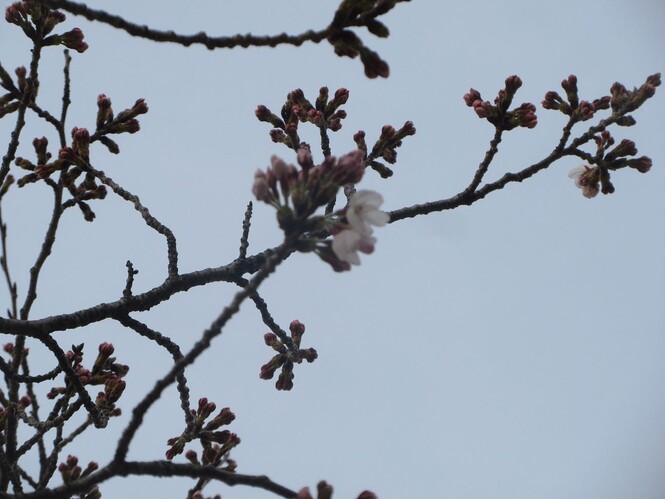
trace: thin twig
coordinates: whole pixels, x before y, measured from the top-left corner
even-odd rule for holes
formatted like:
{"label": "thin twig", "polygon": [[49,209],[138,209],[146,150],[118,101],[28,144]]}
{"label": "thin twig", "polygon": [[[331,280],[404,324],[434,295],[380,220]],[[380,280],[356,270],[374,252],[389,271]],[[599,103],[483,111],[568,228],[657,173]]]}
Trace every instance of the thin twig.
{"label": "thin twig", "polygon": [[[33,381],[29,379],[26,382],[26,392],[31,402],[30,406],[31,416],[38,424],[41,424],[39,413],[40,405],[34,391]],[[43,470],[46,462],[46,451],[43,438],[40,438],[37,443],[41,469]],[[27,360],[27,356],[24,356],[22,362],[23,376],[30,378],[34,378],[30,374],[29,366]],[[60,371],[60,366],[56,366],[56,370]]]}
{"label": "thin twig", "polygon": [[247,206],[242,225],[243,230],[240,242],[239,259],[245,259],[249,245],[249,235],[251,224],[251,220],[253,205],[254,204],[250,201]]}
{"label": "thin twig", "polygon": [[144,205],[140,201],[139,197],[131,193],[116,183],[101,170],[97,170],[88,163],[84,169],[87,173],[90,173],[101,182],[109,187],[119,196],[123,199],[133,204],[134,208],[139,212],[147,225],[155,230],[166,238],[167,244],[168,268],[168,274],[169,278],[175,278],[178,274],[178,255],[176,238],[171,230],[156,219]]}
{"label": "thin twig", "polygon": [[[270,330],[276,334],[285,345],[291,349],[295,348],[294,347],[292,338],[278,325],[268,310],[268,306],[264,299],[256,291],[250,294],[250,298],[254,303],[256,307],[259,311],[263,322]],[[244,278],[240,278],[234,282],[244,288],[250,282]]]}
{"label": "thin twig", "polygon": [[115,463],[120,463],[125,459],[131,442],[142,423],[147,411],[161,396],[164,390],[174,382],[179,374],[183,372],[190,365],[209,347],[213,339],[222,333],[224,326],[238,311],[243,301],[255,291],[258,287],[290,253],[292,244],[297,240],[297,234],[289,236],[278,248],[276,252],[268,258],[262,268],[258,271],[244,288],[236,294],[231,302],[203,334],[201,338],[183,358],[176,362],[169,372],[158,381],[132,412],[132,416],[118,443],[113,461]]}
{"label": "thin twig", "polygon": [[[126,315],[120,315],[115,319],[126,327],[131,329],[166,349],[171,355],[173,359],[176,363],[183,358],[180,347],[169,338],[154,330],[137,320]],[[177,375],[177,387],[181,402],[181,407],[183,411],[187,427],[192,423],[193,419],[190,408],[190,392],[187,383],[187,379],[183,373]]]}
{"label": "thin twig", "polygon": [[7,379],[13,379],[21,383],[37,383],[54,379],[58,374],[62,372],[62,368],[58,366],[48,372],[41,375],[31,375],[21,374],[14,372],[4,359],[0,358],[0,369],[5,375]]}
{"label": "thin twig", "polygon": [[134,269],[132,262],[128,260],[126,263],[127,271],[127,278],[125,288],[123,291],[123,297],[128,298],[132,296],[132,289],[134,277],[139,271]]}
{"label": "thin twig", "polygon": [[70,72],[71,56],[69,55],[69,51],[65,49],[64,52],[65,62],[63,70],[64,76],[63,94],[62,101],[61,115],[59,123],[56,127],[58,131],[60,139],[61,147],[66,147],[65,126],[68,110],[71,103],[70,94],[70,85],[71,87]]}
{"label": "thin twig", "polygon": [[11,318],[16,319],[18,315],[17,304],[17,287],[16,282],[12,280],[8,262],[8,257],[6,241],[7,237],[7,227],[2,215],[2,196],[0,193],[0,234],[2,254],[0,257],[0,261],[10,296],[11,304],[11,310],[9,316]]}
{"label": "thin twig", "polygon": [[48,257],[50,256],[55,240],[57,231],[62,213],[62,187],[59,183],[54,189],[54,205],[49,224],[42,245],[40,252],[34,265],[30,270],[30,279],[28,289],[24,303],[20,311],[20,320],[27,320],[32,306],[37,296],[37,285],[41,270]]}

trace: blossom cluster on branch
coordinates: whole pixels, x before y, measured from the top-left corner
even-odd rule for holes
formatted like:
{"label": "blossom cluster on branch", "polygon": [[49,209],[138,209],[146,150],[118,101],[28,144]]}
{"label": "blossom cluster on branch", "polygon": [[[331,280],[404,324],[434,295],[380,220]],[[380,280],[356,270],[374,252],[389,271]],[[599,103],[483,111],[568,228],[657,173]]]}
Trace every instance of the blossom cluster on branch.
{"label": "blossom cluster on branch", "polygon": [[[0,496],[22,498],[31,487],[30,497],[101,497],[100,483],[110,478],[138,474],[186,476],[196,480],[187,497],[203,498],[204,488],[213,481],[258,487],[287,498],[314,499],[307,486],[296,492],[261,475],[242,475],[230,453],[241,441],[228,427],[236,417],[228,406],[220,410],[206,396],[192,404],[186,372],[212,344],[246,299],[253,301],[268,331],[262,339],[275,353],[259,370],[260,379],[276,378],[276,390],[293,390],[294,365],[314,362],[319,354],[314,348],[301,346],[306,325],[293,319],[285,332],[273,317],[258,288],[291,254],[313,253],[339,273],[361,263],[360,254],[372,254],[377,244],[374,228],[409,218],[472,204],[512,182],[522,182],[566,156],[585,161],[568,174],[587,198],[615,192],[610,173],[627,167],[646,174],[653,166],[649,156],[637,156],[637,145],[629,138],[616,142],[608,128],[635,126],[634,112],[656,93],[661,74],[650,75],[640,87],[629,90],[621,83],[612,84],[609,95],[587,100],[579,98],[577,79],[573,74],[560,82],[566,96],[549,90],[541,104],[544,109],[558,111],[568,120],[552,152],[539,161],[489,182],[485,178],[498,151],[504,133],[520,128],[530,130],[538,125],[535,103],[512,104],[523,82],[518,75],[510,75],[492,103],[472,87],[463,97],[465,104],[494,127],[494,138],[467,186],[453,196],[384,212],[382,193],[358,187],[369,167],[385,180],[393,176],[399,147],[417,131],[410,120],[399,127],[383,125],[373,145],[361,129],[353,135],[354,149],[346,154],[334,155],[330,136],[346,123],[349,89],[320,87],[316,99],[309,100],[301,88],[290,91],[278,114],[261,104],[254,111],[258,120],[270,124],[269,138],[296,156],[293,164],[273,155],[267,168],[255,171],[251,192],[256,199],[274,208],[284,239],[278,246],[247,256],[253,203],[249,202],[243,222],[240,253],[229,263],[185,273],[179,272],[177,243],[174,233],[154,216],[140,200],[93,165],[95,142],[114,154],[121,152],[117,136],[140,131],[139,117],[149,110],[144,98],[116,114],[109,96],[99,93],[93,127],[67,127],[71,55],[65,50],[65,85],[59,114],[43,108],[39,97],[41,49],[59,45],[82,54],[89,47],[80,28],[52,33],[67,18],[58,8],[152,40],[188,44],[201,43],[211,49],[329,41],[337,55],[360,59],[369,78],[389,76],[388,64],[363,42],[356,29],[361,28],[378,37],[388,37],[389,29],[379,18],[404,0],[341,0],[327,29],[300,35],[210,37],[204,33],[188,36],[154,30],[68,0],[33,0],[11,3],[4,18],[32,41],[31,61],[10,74],[0,63],[0,118],[17,118],[0,169],[0,204],[17,186],[46,185],[55,202],[43,243],[29,275],[23,306],[18,305],[18,288],[9,269],[6,240],[9,231],[0,211],[0,264],[9,292],[8,318],[0,318],[0,331],[13,337],[0,361],[7,389],[0,391]],[[138,271],[128,260],[126,286],[116,301],[37,320],[30,317],[42,271],[53,249],[65,210],[77,205],[88,222],[96,218],[88,202],[114,195],[131,205],[147,226],[165,238],[167,260],[164,282],[136,295],[132,288]],[[119,405],[129,388],[125,379],[130,367],[116,361],[114,345],[103,341],[90,363],[83,344],[63,347],[52,333],[80,328],[107,320],[113,321],[169,353],[173,363],[131,410],[123,412]],[[134,314],[156,307],[181,292],[220,281],[240,288],[187,352],[170,337],[135,319]],[[143,423],[146,413],[172,384],[177,388],[183,425],[181,433],[166,439],[165,460],[140,462],[127,461],[128,450]],[[127,420],[109,464],[101,467],[93,460],[83,469],[76,454],[62,454],[90,427],[105,428],[123,415]],[[57,153],[50,153],[47,136],[33,138],[34,160],[17,155],[28,115],[53,126]],[[51,352],[55,368],[34,375],[30,370],[28,341],[38,341]],[[303,126],[317,129],[321,156],[300,138]],[[51,409],[44,417],[34,386],[52,382],[46,397]],[[321,480],[315,492],[318,499],[331,499],[333,486]],[[33,449],[39,457],[38,466],[26,465],[26,457]],[[74,415],[83,413],[85,422],[68,432]],[[374,499],[376,494],[364,490],[357,499]],[[51,484],[56,471],[60,472],[63,485]],[[593,122],[575,136],[572,127]],[[201,453],[188,446],[197,441]],[[606,110],[610,115],[592,123]]]}

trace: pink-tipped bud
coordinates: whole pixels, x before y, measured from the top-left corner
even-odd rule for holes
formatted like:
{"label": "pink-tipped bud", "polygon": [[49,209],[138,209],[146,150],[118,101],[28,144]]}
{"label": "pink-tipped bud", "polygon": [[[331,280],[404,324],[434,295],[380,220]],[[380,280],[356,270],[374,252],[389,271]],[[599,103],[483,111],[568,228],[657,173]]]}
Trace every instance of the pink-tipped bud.
{"label": "pink-tipped bud", "polygon": [[652,166],[652,159],[646,156],[642,156],[642,157],[634,159],[628,160],[628,165],[633,168],[637,169],[640,173],[646,173],[650,170]]}
{"label": "pink-tipped bud", "polygon": [[522,81],[519,76],[513,75],[508,77],[505,81],[505,88],[506,92],[509,96],[513,96],[518,89],[522,86]]}
{"label": "pink-tipped bud", "polygon": [[99,345],[99,353],[107,357],[111,356],[114,352],[114,346],[110,343],[105,342]]}
{"label": "pink-tipped bud", "polygon": [[344,104],[348,101],[349,95],[349,90],[345,88],[339,88],[335,93],[333,101],[335,106],[337,107]]}
{"label": "pink-tipped bud", "polygon": [[268,182],[267,176],[265,172],[260,169],[256,171],[254,181],[252,188],[252,192],[258,201],[269,202],[274,198],[272,191]]}
{"label": "pink-tipped bud", "polygon": [[364,161],[365,157],[365,152],[361,150],[356,150],[340,157],[335,168],[333,170],[333,174],[332,179],[337,185],[342,186],[348,184],[357,184],[362,178],[364,173],[365,167]]}
{"label": "pink-tipped bud", "polygon": [[304,170],[309,170],[314,166],[311,152],[308,146],[301,145],[301,146],[298,150],[297,155],[297,159],[298,163],[302,168]]}
{"label": "pink-tipped bud", "polygon": [[82,53],[86,51],[88,47],[87,43],[83,41],[84,39],[84,34],[79,28],[75,28],[61,35],[61,43],[67,47],[80,53]]}
{"label": "pink-tipped bud", "polygon": [[481,94],[476,90],[472,88],[471,88],[468,93],[463,96],[463,98],[468,107],[472,107],[474,102],[481,99]]}

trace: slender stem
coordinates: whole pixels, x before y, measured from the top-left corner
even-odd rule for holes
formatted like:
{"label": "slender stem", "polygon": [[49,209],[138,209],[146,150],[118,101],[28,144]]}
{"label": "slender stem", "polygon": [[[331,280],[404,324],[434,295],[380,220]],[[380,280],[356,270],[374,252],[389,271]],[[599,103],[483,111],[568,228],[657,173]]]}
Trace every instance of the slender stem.
{"label": "slender stem", "polygon": [[124,431],[118,443],[113,462],[119,463],[125,460],[131,442],[142,423],[147,411],[160,397],[164,390],[174,382],[180,374],[200,356],[210,345],[213,339],[222,333],[223,328],[227,323],[238,311],[243,301],[255,291],[258,287],[290,253],[291,247],[297,239],[298,234],[294,234],[285,239],[272,256],[268,258],[262,268],[257,272],[244,289],[238,292],[230,303],[204,333],[201,338],[187,354],[175,364],[167,374],[158,381],[152,389],[133,410],[130,422]]}
{"label": "slender stem", "polygon": [[[4,158],[0,170],[0,185],[4,184],[7,175],[9,171],[9,166],[14,157],[19,144],[20,134],[25,124],[25,112],[29,103],[33,100],[39,85],[38,72],[42,48],[39,39],[34,39],[29,75],[26,83],[24,93],[21,98],[18,111],[17,123],[13,132],[8,151]],[[7,473],[3,473],[0,479],[0,491],[6,491],[11,480],[15,491],[22,492],[21,482],[14,467],[16,459],[18,420],[16,413],[18,405],[20,384],[14,379],[9,378],[7,382],[8,386],[9,409],[7,413],[5,432],[5,447],[6,459],[12,466],[12,470]],[[11,364],[11,373],[18,374],[24,350],[25,337],[21,335],[16,338],[14,349],[15,355]],[[20,317],[27,320],[27,315]]]}
{"label": "slender stem", "polygon": [[20,319],[24,321],[28,319],[31,308],[37,297],[37,285],[41,270],[45,262],[50,255],[54,244],[57,230],[62,213],[62,186],[59,184],[54,187],[54,205],[49,225],[42,244],[41,250],[34,265],[30,271],[30,279],[27,294],[23,305],[20,311]]}
{"label": "slender stem", "polygon": [[133,204],[135,209],[139,212],[147,225],[155,230],[166,238],[167,244],[168,266],[168,274],[169,278],[175,278],[178,274],[178,260],[177,241],[172,231],[153,216],[148,209],[140,202],[139,198],[120,186],[109,177],[102,170],[97,170],[88,163],[83,170],[91,174],[96,178],[109,187],[119,196],[123,199]]}
{"label": "slender stem", "polygon": [[[116,319],[124,326],[133,330],[143,336],[163,347],[169,352],[176,363],[183,358],[180,347],[169,338],[150,328],[141,322],[132,318],[128,315],[119,315]],[[183,373],[179,373],[176,379],[178,390],[185,419],[185,423],[189,426],[193,422],[193,417],[190,410],[190,392],[187,383],[187,379]]]}
{"label": "slender stem", "polygon": [[2,213],[1,194],[0,196],[0,235],[2,254],[0,261],[10,296],[11,306],[11,310],[8,310],[10,319],[16,319],[18,315],[17,298],[17,286],[11,277],[8,261],[8,255],[6,242],[7,236],[7,226],[3,219]]}

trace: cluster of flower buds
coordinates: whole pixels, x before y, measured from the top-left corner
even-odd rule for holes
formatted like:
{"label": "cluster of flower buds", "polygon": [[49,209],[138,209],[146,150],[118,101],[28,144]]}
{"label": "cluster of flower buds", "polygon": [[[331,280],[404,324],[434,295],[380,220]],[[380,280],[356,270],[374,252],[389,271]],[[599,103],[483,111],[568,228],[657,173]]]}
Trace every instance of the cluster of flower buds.
{"label": "cluster of flower buds", "polygon": [[584,196],[588,198],[593,198],[600,192],[607,194],[613,193],[615,189],[610,180],[610,171],[628,167],[635,169],[642,173],[648,172],[652,165],[652,160],[645,155],[638,158],[629,158],[636,155],[638,151],[634,142],[624,138],[616,147],[610,148],[616,143],[609,131],[605,130],[599,134],[593,136],[598,151],[591,159],[595,166],[584,165],[573,168],[568,175],[582,191]]}
{"label": "cluster of flower buds", "polygon": [[[610,96],[605,96],[591,101],[580,101],[578,96],[577,79],[573,74],[562,81],[561,85],[567,94],[564,100],[557,92],[551,91],[546,94],[542,104],[544,108],[557,110],[569,116],[572,123],[587,120],[593,117],[595,112],[612,108],[611,122],[621,126],[632,126],[637,122],[633,117],[627,114],[639,108],[644,102],[655,94],[656,89],[661,83],[660,72],[649,76],[641,87],[628,91],[623,84],[615,82],[610,89]],[[592,165],[586,164],[573,168],[568,175],[582,191],[583,195],[588,198],[593,198],[600,192],[608,195],[616,190],[610,180],[610,171],[626,167],[634,168],[642,173],[648,172],[652,165],[652,160],[646,156],[630,158],[638,153],[634,141],[624,139],[614,148],[610,149],[616,142],[603,125],[600,134],[592,135],[597,147],[594,155],[583,153],[583,157]]]}
{"label": "cluster of flower buds", "polygon": [[[167,459],[171,460],[184,451],[185,445],[193,440],[199,440],[203,448],[202,460],[203,464],[218,466],[225,463],[228,471],[232,471],[231,466],[235,469],[235,463],[227,459],[229,451],[240,443],[240,437],[228,430],[219,430],[220,427],[228,425],[236,418],[229,408],[224,408],[212,419],[206,423],[207,419],[216,411],[216,405],[204,397],[198,400],[198,408],[190,411],[193,418],[191,425],[181,435],[170,439],[166,442],[170,447],[166,453]],[[196,451],[190,450],[186,454],[188,461],[199,463]]]}
{"label": "cluster of flower buds", "polygon": [[128,133],[132,134],[140,131],[140,125],[137,117],[148,112],[148,107],[144,99],[138,99],[132,107],[122,111],[115,118],[113,112],[110,98],[103,94],[99,94],[97,101],[98,111],[96,121],[96,129],[95,133],[92,137],[92,141],[98,140],[108,148],[111,153],[118,154],[120,149],[117,144],[107,136],[113,134]]}
{"label": "cluster of flower buds", "polygon": [[6,9],[5,18],[7,22],[19,26],[31,40],[38,41],[42,46],[63,45],[82,54],[88,48],[88,44],[84,41],[84,36],[79,27],[65,33],[49,35],[57,25],[65,21],[66,17],[62,12],[51,9],[37,2],[28,1],[14,2]]}
{"label": "cluster of flower buds", "polygon": [[579,122],[586,121],[592,118],[596,111],[608,109],[610,105],[610,97],[606,96],[596,99],[591,102],[584,100],[580,101],[578,96],[577,79],[575,75],[571,75],[562,81],[561,85],[566,94],[566,99],[562,98],[557,92],[553,91],[547,92],[542,103],[543,108],[553,110],[557,110],[570,117],[572,122]]}
{"label": "cluster of flower buds", "polygon": [[[75,456],[69,455],[66,461],[62,463],[57,467],[65,484],[70,484],[88,476],[99,468],[98,464],[92,460],[88,465],[84,471],[78,463],[78,458]],[[80,493],[80,497],[88,499],[97,499],[102,497],[100,492],[96,485],[91,488]]]}
{"label": "cluster of flower buds", "polygon": [[[18,110],[20,104],[20,100],[25,93],[27,88],[27,71],[25,67],[21,66],[16,69],[15,73],[17,77],[17,83],[15,85],[9,74],[0,66],[0,86],[8,92],[4,95],[0,97],[0,118],[1,118]],[[34,100],[39,85],[35,85],[32,89],[32,94],[27,100]]]}
{"label": "cluster of flower buds", "polygon": [[290,338],[288,341],[282,341],[275,333],[269,332],[264,335],[264,339],[265,343],[278,353],[271,360],[262,366],[260,372],[260,378],[266,380],[272,379],[277,369],[281,369],[276,385],[276,389],[287,391],[293,389],[293,380],[294,376],[293,371],[294,364],[300,364],[304,360],[311,364],[319,356],[314,348],[302,349],[300,347],[302,337],[305,331],[305,325],[298,320],[294,320],[289,324]]}
{"label": "cluster of flower buds", "polygon": [[637,109],[648,99],[654,95],[657,87],[661,85],[661,74],[657,73],[647,77],[646,81],[639,88],[635,88],[631,91],[628,91],[625,86],[618,82],[615,82],[610,89],[611,97],[611,107],[614,115],[624,115]]}
{"label": "cluster of flower buds", "polygon": [[338,29],[328,37],[328,41],[333,47],[337,56],[354,58],[359,56],[364,68],[365,75],[369,78],[382,77],[386,79],[389,75],[389,68],[387,63],[381,59],[379,55],[365,46],[361,39],[352,31],[344,28],[349,26],[364,27],[372,34],[380,38],[385,38],[389,36],[389,29],[376,18],[390,11],[396,4],[398,0],[382,0],[378,1],[343,1],[336,12],[330,27]]}
{"label": "cluster of flower buds", "polygon": [[[297,157],[301,170],[274,156],[267,171],[257,170],[252,190],[257,199],[275,207],[279,224],[286,234],[315,232],[327,229],[333,236],[333,241],[316,238],[303,238],[296,243],[295,249],[304,252],[313,252],[330,265],[336,271],[350,270],[351,264],[360,265],[359,252],[370,254],[377,240],[372,236],[372,226],[382,226],[388,222],[389,216],[378,209],[384,200],[381,195],[373,191],[361,190],[351,194],[347,207],[328,216],[313,216],[316,210],[334,200],[340,187],[360,182],[364,171],[364,152],[359,149],[337,159],[329,155],[320,165],[314,166],[311,154],[307,147],[301,147]],[[343,223],[340,217],[346,217],[349,223]],[[332,216],[339,217],[334,222]]]}
{"label": "cluster of flower buds", "polygon": [[35,150],[37,158],[37,165],[24,158],[19,157],[15,160],[15,164],[21,168],[32,172],[20,178],[17,183],[20,188],[29,183],[31,183],[48,178],[54,172],[63,168],[63,164],[61,160],[50,161],[52,155],[47,151],[48,141],[45,137],[33,139],[33,146]]}
{"label": "cluster of flower buds", "polygon": [[[15,161],[15,165],[30,172],[16,181],[19,187],[42,180],[50,182],[51,175],[57,171],[61,172],[60,180],[73,197],[65,205],[78,205],[87,221],[92,221],[96,216],[86,201],[97,199],[105,199],[107,192],[106,187],[97,183],[95,178],[89,170],[90,152],[90,144],[95,141],[101,142],[113,153],[118,154],[119,146],[107,136],[110,134],[135,133],[141,128],[136,117],[149,111],[144,99],[138,99],[132,107],[121,112],[114,118],[110,99],[103,94],[98,97],[98,107],[96,131],[92,136],[86,128],[72,128],[72,145],[60,149],[57,159],[51,161],[52,155],[47,151],[48,141],[45,137],[34,139],[33,144],[37,158],[37,164],[19,156]],[[83,180],[76,182],[83,175]]]}
{"label": "cluster of flower buds", "polygon": [[[289,93],[281,112],[280,118],[264,105],[258,106],[255,113],[259,121],[270,123],[274,127],[270,132],[270,136],[273,142],[284,144],[288,147],[297,151],[302,145],[298,132],[298,124],[308,122],[324,130],[337,131],[342,128],[342,120],[347,117],[347,113],[340,107],[348,101],[349,91],[343,88],[337,90],[331,100],[329,96],[329,91],[327,87],[320,87],[319,95],[313,104],[306,99],[302,90],[297,89]],[[402,140],[407,136],[415,134],[416,130],[411,121],[407,121],[398,131],[390,125],[384,126],[378,139],[369,152],[365,139],[365,132],[359,131],[353,136],[358,148],[367,154],[366,164],[374,169],[384,178],[392,177],[393,171],[376,159],[381,158],[390,164],[395,164],[397,155],[396,149],[402,145]]]}
{"label": "cluster of flower buds", "polygon": [[[304,236],[296,242],[295,249],[304,252],[313,252],[337,271],[350,270],[352,264],[360,264],[358,252],[372,253],[376,241],[368,224],[362,225],[363,229],[341,220],[350,209],[354,214],[361,211],[375,215],[373,225],[385,225],[389,216],[378,209],[383,200],[379,194],[366,191],[353,195],[353,185],[360,181],[367,166],[371,166],[384,178],[390,177],[394,172],[378,159],[394,165],[397,158],[397,150],[405,137],[415,134],[416,130],[412,122],[408,120],[399,130],[387,124],[369,153],[363,130],[353,135],[358,149],[336,160],[328,154],[321,164],[315,166],[309,145],[301,143],[297,131],[298,123],[310,122],[322,129],[338,130],[346,113],[339,107],[347,102],[349,94],[347,89],[338,89],[331,100],[327,89],[322,87],[314,104],[308,101],[300,88],[289,93],[280,118],[263,105],[256,109],[257,119],[272,124],[271,136],[275,142],[281,142],[297,151],[297,159],[300,169],[273,155],[269,169],[256,171],[252,190],[257,199],[276,207],[278,223],[287,235],[297,233]],[[349,207],[330,214],[340,187],[344,187],[349,201]],[[307,237],[307,233],[314,234],[323,229],[334,236],[333,241]],[[316,209],[327,206],[327,216],[314,216]],[[322,132],[322,148],[329,151],[327,136]]]}
{"label": "cluster of flower buds", "polygon": [[348,101],[349,91],[343,88],[337,90],[332,100],[329,100],[329,91],[327,87],[322,87],[319,91],[319,95],[313,104],[305,97],[302,89],[295,89],[288,94],[286,101],[281,110],[281,118],[274,114],[264,105],[259,105],[255,113],[258,120],[269,123],[275,128],[269,132],[274,143],[282,143],[295,150],[299,149],[301,142],[298,133],[298,123],[311,123],[319,128],[335,132],[342,128],[342,120],[348,115],[340,107]]}
{"label": "cluster of flower buds", "polygon": [[509,76],[505,81],[505,88],[499,91],[499,95],[495,98],[494,105],[487,101],[483,101],[480,93],[476,90],[472,88],[464,97],[465,103],[475,111],[479,118],[486,119],[498,129],[508,131],[517,127],[534,128],[537,124],[536,109],[534,105],[530,103],[523,103],[517,109],[509,110],[517,90],[521,87],[522,83],[521,79],[517,75]]}
{"label": "cluster of flower buds", "polygon": [[83,180],[76,185],[75,182],[84,172],[89,160],[89,153],[90,135],[86,128],[73,128],[72,133],[72,146],[61,149],[57,160],[51,161],[52,155],[47,152],[48,140],[44,137],[34,139],[33,144],[37,157],[37,165],[24,158],[18,157],[14,163],[21,168],[30,172],[16,181],[19,187],[42,180],[52,182],[49,177],[58,170],[62,173],[61,178],[63,184],[72,195],[72,199],[68,203],[78,205],[87,221],[92,221],[96,216],[86,201],[105,198],[107,193],[106,186],[96,184],[95,178],[89,173],[85,173]]}
{"label": "cluster of flower buds", "polygon": [[[0,97],[0,118],[1,118],[18,110],[20,97],[24,94],[27,87],[27,80],[26,78],[27,72],[25,67],[21,66],[16,69],[15,72],[17,76],[17,84],[15,85],[8,73],[7,73],[0,67],[0,86],[8,92],[4,95]],[[33,99],[34,97],[34,89],[33,90]]]}
{"label": "cluster of flower buds", "polygon": [[[91,369],[83,367],[83,345],[73,346],[71,351],[67,352],[66,356],[72,368],[82,385],[104,385],[104,391],[98,393],[96,400],[97,407],[105,413],[111,416],[120,416],[121,410],[115,405],[123,394],[127,383],[122,379],[128,372],[130,367],[116,362],[116,358],[112,356],[114,352],[114,348],[112,344],[105,342],[99,345],[98,354]],[[46,397],[53,399],[61,395],[70,395],[74,392],[70,382],[63,387],[53,387]]]}
{"label": "cluster of flower buds", "polygon": [[359,182],[364,174],[364,151],[356,150],[337,159],[329,155],[320,165],[314,165],[311,153],[308,146],[304,145],[298,150],[297,159],[300,169],[275,156],[271,160],[271,165],[266,171],[256,170],[252,191],[258,200],[274,206],[277,210],[277,217],[280,227],[288,234],[295,232],[301,233],[323,229],[327,220],[322,217],[311,217],[318,208],[326,205],[335,199],[338,189],[342,186]]}
{"label": "cluster of flower buds", "polygon": [[[328,41],[334,48],[335,53],[341,57],[347,57],[354,58],[359,56],[364,68],[365,75],[369,78],[373,79],[378,77],[387,78],[390,72],[388,64],[374,51],[365,46],[360,38],[352,30],[341,30],[328,37]],[[382,26],[386,30],[375,29],[375,33],[384,33],[388,34],[387,29],[383,24],[377,21],[375,27]]]}
{"label": "cluster of flower buds", "polygon": [[[397,159],[397,153],[396,149],[402,145],[402,140],[407,136],[413,135],[417,132],[412,121],[407,121],[398,131],[392,125],[386,125],[383,127],[379,138],[374,145],[366,160],[367,164],[373,169],[379,173],[382,178],[387,178],[393,175],[393,170],[382,163],[376,160],[376,158],[383,158],[388,164],[395,164]],[[365,132],[361,130],[356,133],[353,138],[358,148],[366,153],[368,150],[365,140]]]}
{"label": "cluster of flower buds", "polygon": [[[305,487],[300,490],[294,499],[331,499],[333,494],[333,487],[325,481],[322,481],[317,484],[317,493],[316,497],[313,497],[308,487]],[[356,499],[378,499],[378,496],[371,491],[365,490],[358,495]]]}
{"label": "cluster of flower buds", "polygon": [[[0,407],[0,442],[4,442],[4,431],[6,428],[6,424],[10,411],[9,407]],[[21,397],[18,402],[18,408],[19,412],[23,412],[30,406],[32,402],[29,396],[26,395]],[[8,400],[3,403],[8,404]],[[17,412],[13,410],[14,414]]]}

